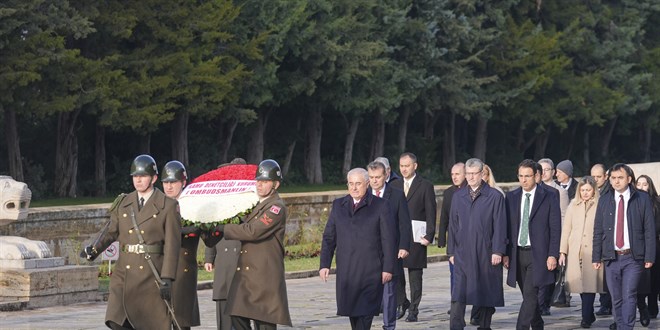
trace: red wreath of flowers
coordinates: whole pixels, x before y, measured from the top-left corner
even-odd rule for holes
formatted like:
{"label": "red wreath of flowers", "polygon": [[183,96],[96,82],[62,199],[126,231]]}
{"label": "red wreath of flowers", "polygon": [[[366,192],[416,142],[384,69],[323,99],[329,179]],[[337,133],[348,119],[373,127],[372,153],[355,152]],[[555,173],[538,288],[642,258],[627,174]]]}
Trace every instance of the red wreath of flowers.
{"label": "red wreath of flowers", "polygon": [[211,181],[230,180],[254,180],[256,175],[257,165],[252,164],[244,165],[236,164],[222,167],[208,172],[199,176],[192,181],[192,183]]}

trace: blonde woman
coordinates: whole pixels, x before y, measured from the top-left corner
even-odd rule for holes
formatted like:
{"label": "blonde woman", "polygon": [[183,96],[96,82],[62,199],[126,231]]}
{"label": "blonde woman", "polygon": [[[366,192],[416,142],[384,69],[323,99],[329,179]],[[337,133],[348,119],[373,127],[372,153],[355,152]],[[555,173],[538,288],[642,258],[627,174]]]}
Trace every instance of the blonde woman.
{"label": "blonde woman", "polygon": [[595,293],[603,293],[603,268],[597,270],[592,267],[592,250],[594,223],[599,196],[595,180],[590,176],[585,176],[579,181],[576,191],[576,195],[567,208],[561,236],[559,264],[566,266],[566,283],[570,293],[579,293],[582,301],[582,320],[580,326],[584,328],[590,328],[592,323],[596,320],[594,313],[594,307]]}
{"label": "blonde woman", "polygon": [[495,189],[499,191],[503,195],[505,195],[504,191],[498,186],[491,168],[486,164],[484,164],[484,167],[482,173],[482,180],[486,182],[490,187]]}

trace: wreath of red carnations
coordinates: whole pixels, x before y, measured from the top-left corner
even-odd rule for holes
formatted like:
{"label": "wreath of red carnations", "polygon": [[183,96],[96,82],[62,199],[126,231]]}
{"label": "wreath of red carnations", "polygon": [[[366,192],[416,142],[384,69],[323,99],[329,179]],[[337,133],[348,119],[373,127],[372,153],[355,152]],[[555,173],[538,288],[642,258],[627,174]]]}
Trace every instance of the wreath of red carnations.
{"label": "wreath of red carnations", "polygon": [[231,164],[213,170],[201,175],[193,180],[184,190],[179,200],[183,226],[196,226],[204,230],[214,228],[217,224],[239,223],[242,217],[250,213],[259,201],[256,193],[254,180],[258,165],[249,165]]}

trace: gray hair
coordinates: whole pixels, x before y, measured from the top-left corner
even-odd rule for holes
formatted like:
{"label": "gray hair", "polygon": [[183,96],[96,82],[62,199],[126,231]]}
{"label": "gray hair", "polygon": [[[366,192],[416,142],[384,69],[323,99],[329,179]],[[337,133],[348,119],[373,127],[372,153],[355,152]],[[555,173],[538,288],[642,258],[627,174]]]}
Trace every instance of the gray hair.
{"label": "gray hair", "polygon": [[374,161],[374,162],[378,162],[383,164],[386,170],[390,168],[390,164],[388,159],[385,157],[377,157]]}
{"label": "gray hair", "polygon": [[471,158],[466,161],[465,166],[467,168],[478,167],[480,172],[483,171],[484,165],[483,161],[477,158]]}
{"label": "gray hair", "polygon": [[367,167],[368,170],[373,170],[382,169],[384,174],[386,174],[386,165],[381,162],[376,160],[368,164]]}
{"label": "gray hair", "polygon": [[363,168],[352,168],[347,174],[347,181],[349,180],[350,176],[355,175],[361,175],[366,183],[367,182],[369,181],[369,176],[367,170],[366,170]]}
{"label": "gray hair", "polygon": [[545,163],[549,165],[550,165],[551,169],[555,169],[555,167],[554,163],[551,159],[547,158],[542,158],[536,163],[543,164],[541,163]]}

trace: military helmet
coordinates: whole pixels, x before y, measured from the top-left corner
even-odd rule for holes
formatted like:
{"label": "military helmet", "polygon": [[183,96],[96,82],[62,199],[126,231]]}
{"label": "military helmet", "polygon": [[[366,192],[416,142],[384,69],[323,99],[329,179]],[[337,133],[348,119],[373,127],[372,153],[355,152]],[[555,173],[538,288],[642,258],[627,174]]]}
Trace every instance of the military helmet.
{"label": "military helmet", "polygon": [[278,163],[271,159],[266,159],[261,162],[258,166],[257,171],[255,176],[255,180],[262,181],[264,180],[281,181],[283,180],[281,169]]}
{"label": "military helmet", "polygon": [[162,182],[168,182],[187,181],[187,173],[184,165],[178,161],[174,160],[165,164],[162,170],[162,174],[161,179]]}
{"label": "military helmet", "polygon": [[158,174],[157,166],[155,160],[149,155],[144,154],[136,157],[132,163],[130,175],[132,176],[141,175],[146,175],[153,176]]}

